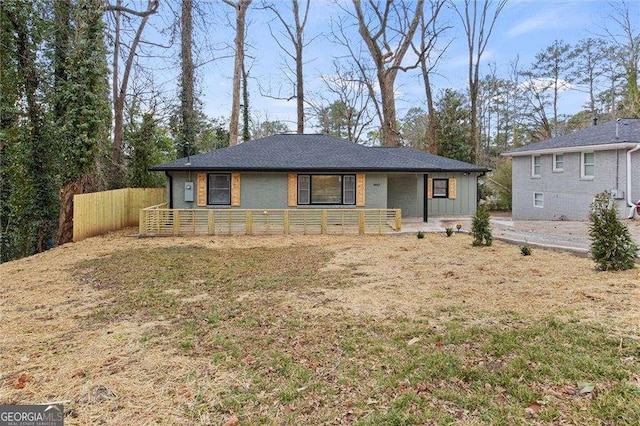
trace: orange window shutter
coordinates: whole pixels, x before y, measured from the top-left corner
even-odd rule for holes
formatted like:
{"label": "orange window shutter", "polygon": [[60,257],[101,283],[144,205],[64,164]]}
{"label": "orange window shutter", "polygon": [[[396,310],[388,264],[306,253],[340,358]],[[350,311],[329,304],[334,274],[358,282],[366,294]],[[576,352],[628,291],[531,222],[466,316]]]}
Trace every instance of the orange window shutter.
{"label": "orange window shutter", "polygon": [[429,199],[433,198],[433,180],[432,178],[428,178],[427,181],[427,198]]}
{"label": "orange window shutter", "polygon": [[365,193],[366,183],[366,175],[363,173],[358,173],[356,176],[356,206],[361,207],[365,207],[366,203]]}
{"label": "orange window shutter", "polygon": [[297,175],[294,173],[288,173],[288,206],[293,207],[297,206]]}
{"label": "orange window shutter", "polygon": [[240,173],[231,173],[231,206],[237,207],[241,205],[241,182]]}
{"label": "orange window shutter", "polygon": [[197,173],[197,206],[202,207],[207,205],[207,177],[206,173]]}
{"label": "orange window shutter", "polygon": [[448,198],[451,199],[456,199],[457,193],[457,188],[456,186],[457,182],[455,178],[449,178],[448,183],[449,190],[448,191]]}

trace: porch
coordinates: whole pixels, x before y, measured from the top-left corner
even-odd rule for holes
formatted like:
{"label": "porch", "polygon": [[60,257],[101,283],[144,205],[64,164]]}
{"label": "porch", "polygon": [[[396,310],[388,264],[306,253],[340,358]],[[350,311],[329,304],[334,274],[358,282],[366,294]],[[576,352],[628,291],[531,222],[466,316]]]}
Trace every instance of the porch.
{"label": "porch", "polygon": [[347,235],[382,234],[401,231],[402,227],[401,209],[266,209],[169,209],[166,202],[140,210],[139,234],[143,236],[192,235],[258,235],[319,234]]}

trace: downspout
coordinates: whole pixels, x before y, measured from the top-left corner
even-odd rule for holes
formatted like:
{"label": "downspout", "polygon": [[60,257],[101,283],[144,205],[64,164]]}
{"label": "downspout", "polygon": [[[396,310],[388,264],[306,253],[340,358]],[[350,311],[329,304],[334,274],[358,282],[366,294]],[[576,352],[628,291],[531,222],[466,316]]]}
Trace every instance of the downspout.
{"label": "downspout", "polygon": [[638,143],[635,148],[630,149],[627,153],[626,171],[627,189],[626,187],[627,193],[627,203],[630,208],[630,212],[628,218],[630,219],[634,217],[636,213],[636,204],[632,201],[631,194],[632,187],[631,182],[631,155],[632,153],[640,150],[640,143]]}
{"label": "downspout", "polygon": [[166,176],[168,180],[169,192],[169,209],[173,209],[173,180],[172,176],[167,172],[169,171],[165,171],[165,176]]}

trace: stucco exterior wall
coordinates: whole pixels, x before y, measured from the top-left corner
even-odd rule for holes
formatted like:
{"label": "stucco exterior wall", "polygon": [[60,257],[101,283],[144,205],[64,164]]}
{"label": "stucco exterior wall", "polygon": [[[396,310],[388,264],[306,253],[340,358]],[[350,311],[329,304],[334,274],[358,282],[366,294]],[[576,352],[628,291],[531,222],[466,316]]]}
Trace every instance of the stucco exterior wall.
{"label": "stucco exterior wall", "polygon": [[402,217],[422,217],[422,204],[418,198],[419,196],[417,188],[418,175],[413,173],[411,174],[390,174],[388,177],[388,187],[387,202],[388,208],[398,208],[402,209]]}
{"label": "stucco exterior wall", "polygon": [[[167,199],[169,199],[169,193],[173,194],[173,209],[215,208],[262,209],[289,209],[287,198],[288,192],[288,173],[248,172],[242,172],[240,180],[240,206],[232,207],[228,205],[216,206],[198,207],[196,202],[197,192],[197,172],[171,172],[167,185],[168,192]],[[365,208],[387,208],[387,175],[383,173],[367,173],[365,180]],[[194,184],[194,202],[185,202],[185,184],[188,180]],[[356,206],[332,205],[317,206],[305,205],[296,208],[356,208]],[[351,174],[354,172],[334,172],[338,174]]]}
{"label": "stucco exterior wall", "polygon": [[[170,196],[172,195],[173,199],[173,204],[171,207],[175,209],[191,209],[196,208],[195,195],[196,197],[196,173],[180,172],[172,172],[168,175],[172,177],[167,182],[168,188],[171,184],[171,188],[168,192],[167,199],[171,204],[171,200]],[[194,193],[194,202],[185,202],[185,182],[189,182],[193,183]]]}
{"label": "stucco exterior wall", "polygon": [[259,173],[243,172],[241,175],[241,191],[240,189],[241,205],[239,208],[246,209],[283,209],[287,208],[287,174],[279,173]]}
{"label": "stucco exterior wall", "polygon": [[382,209],[391,208],[387,204],[388,181],[387,174],[381,173],[367,173],[365,181],[365,188],[366,193],[365,198],[365,208]]}
{"label": "stucco exterior wall", "polygon": [[[532,177],[532,156],[514,157],[512,178],[513,190],[512,200],[513,206],[512,217],[517,220],[584,220],[588,219],[589,208],[595,195],[603,191],[618,190],[624,192],[625,199],[617,201],[620,217],[626,217],[629,211],[626,202],[627,193],[626,150],[612,150],[608,151],[596,151],[594,157],[594,179],[581,179],[581,153],[563,153],[564,166],[562,171],[553,171],[553,154],[541,154],[541,168],[540,177]],[[640,151],[632,154],[632,200],[637,201],[640,196]],[[534,206],[534,193],[543,193],[543,207]]]}
{"label": "stucco exterior wall", "polygon": [[[288,206],[288,173],[240,172],[240,206],[232,207],[228,205],[197,207],[197,172],[171,172],[172,179],[167,182],[172,184],[173,209],[217,208],[222,209],[234,208],[245,209],[282,209],[293,208]],[[423,217],[425,196],[424,173],[367,173],[365,180],[365,208],[380,209],[401,208],[403,217]],[[434,178],[456,178],[456,189],[457,195],[455,199],[428,199],[429,216],[456,215],[470,215],[475,214],[477,194],[477,173],[435,173],[428,176]],[[186,202],[184,187],[188,180],[194,184],[194,202]],[[304,205],[296,208],[356,208],[356,206],[348,206]],[[353,172],[336,172],[336,174],[348,174]]]}

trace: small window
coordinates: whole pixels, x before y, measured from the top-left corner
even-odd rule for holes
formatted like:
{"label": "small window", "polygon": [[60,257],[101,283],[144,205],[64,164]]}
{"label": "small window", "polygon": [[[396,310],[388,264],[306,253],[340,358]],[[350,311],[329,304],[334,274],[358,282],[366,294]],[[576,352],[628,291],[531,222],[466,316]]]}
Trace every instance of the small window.
{"label": "small window", "polygon": [[543,208],[544,206],[544,194],[542,193],[534,193],[534,207]]}
{"label": "small window", "polygon": [[541,173],[541,156],[533,156],[532,159],[532,176],[535,177],[540,177]]}
{"label": "small window", "polygon": [[448,198],[448,179],[435,179],[434,177],[433,182],[433,198]]}
{"label": "small window", "polygon": [[586,179],[594,179],[595,155],[592,151],[591,153],[582,153],[581,160],[581,178]]}
{"label": "small window", "polygon": [[343,178],[343,204],[350,205],[355,204],[355,199],[356,177],[353,175],[345,175]]}
{"label": "small window", "polygon": [[230,174],[208,174],[208,205],[231,205],[231,181]]}
{"label": "small window", "polygon": [[564,168],[564,159],[563,154],[554,154],[553,157],[553,171],[556,172],[562,172]]}
{"label": "small window", "polygon": [[310,175],[298,175],[298,204],[310,204]]}

